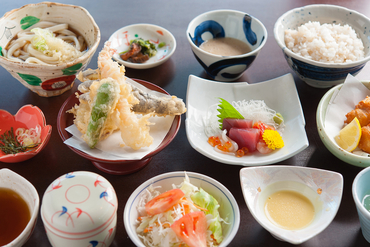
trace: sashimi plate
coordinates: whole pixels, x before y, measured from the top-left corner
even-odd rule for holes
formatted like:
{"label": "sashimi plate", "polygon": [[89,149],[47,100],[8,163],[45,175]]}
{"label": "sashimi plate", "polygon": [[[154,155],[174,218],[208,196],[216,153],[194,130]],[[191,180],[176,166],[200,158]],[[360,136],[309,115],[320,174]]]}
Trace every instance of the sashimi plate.
{"label": "sashimi plate", "polygon": [[[305,121],[300,101],[292,74],[289,74],[267,81],[251,84],[245,82],[233,83],[218,82],[197,77],[193,75],[189,76],[186,102],[187,106],[186,120],[185,121],[187,137],[192,147],[197,151],[207,157],[216,161],[226,164],[246,166],[269,165],[285,160],[297,154],[309,146],[305,128]],[[268,154],[262,154],[257,152],[241,157],[225,154],[215,151],[213,147],[208,143],[208,138],[205,133],[205,119],[211,106],[219,103],[219,98],[223,98],[229,102],[247,100],[263,100],[267,106],[282,114],[285,122],[285,128],[282,136],[284,143],[284,147],[276,150]]]}

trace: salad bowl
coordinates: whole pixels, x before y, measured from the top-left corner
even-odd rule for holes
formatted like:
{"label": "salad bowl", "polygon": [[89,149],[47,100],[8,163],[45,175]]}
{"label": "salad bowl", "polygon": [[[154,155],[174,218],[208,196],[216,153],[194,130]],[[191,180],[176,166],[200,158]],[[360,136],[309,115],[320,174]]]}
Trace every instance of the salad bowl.
{"label": "salad bowl", "polygon": [[173,189],[173,185],[179,185],[185,180],[185,173],[189,178],[190,183],[195,186],[203,189],[216,199],[220,205],[219,210],[220,215],[228,224],[222,224],[223,240],[218,247],[224,247],[229,245],[238,231],[240,220],[239,208],[235,199],[229,190],[220,183],[212,178],[199,173],[178,171],[179,172],[172,172],[161,174],[150,179],[141,184],[131,195],[127,201],[126,206],[125,204],[123,219],[126,231],[129,237],[136,246],[145,247],[138,235],[136,229],[138,228],[137,219],[139,216],[138,205],[143,196],[146,194],[149,186],[156,188],[162,193],[167,191]]}
{"label": "salad bowl", "polygon": [[[266,165],[273,164],[291,157],[308,147],[308,141],[305,129],[305,121],[294,80],[291,74],[289,74],[267,81],[253,84],[249,84],[245,82],[237,83],[224,83],[204,79],[191,75],[189,76],[187,98],[186,127],[187,138],[194,149],[205,156],[216,161],[226,164],[246,166]],[[268,154],[261,154],[257,152],[242,157],[238,157],[217,152],[207,141],[208,137],[205,132],[206,122],[208,119],[210,107],[216,106],[219,102],[219,98],[223,98],[229,102],[247,100],[263,100],[267,106],[271,107],[283,116],[285,124],[285,129],[282,136],[285,146]]]}
{"label": "salad bowl", "polygon": [[[160,65],[167,61],[173,54],[176,49],[176,41],[175,37],[171,33],[171,32],[164,28],[153,24],[139,23],[141,24],[135,24],[120,28],[111,35],[109,39],[111,43],[111,48],[116,49],[117,52],[113,55],[113,59],[122,64],[126,67],[136,69],[147,69],[155,67]],[[142,38],[144,40],[148,40],[156,46],[157,52],[154,56],[150,57],[149,60],[143,63],[135,63],[128,61],[121,60],[120,53],[127,51],[130,47],[130,41],[138,38]],[[160,42],[165,45],[163,47],[159,47]]]}
{"label": "salad bowl", "polygon": [[[333,220],[339,208],[341,202],[343,190],[343,178],[341,174],[335,172],[312,168],[305,167],[279,166],[267,166],[263,167],[247,167],[240,170],[240,180],[244,198],[249,210],[258,223],[273,235],[277,239],[288,242],[292,244],[300,244],[315,236],[324,230]],[[274,193],[282,190],[298,192],[304,196],[311,202],[314,207],[314,217],[311,223],[303,228],[293,230],[285,229],[271,222],[267,216],[264,209],[266,200]]]}
{"label": "salad bowl", "polygon": [[40,132],[41,143],[34,149],[25,152],[21,152],[16,154],[6,154],[0,151],[0,162],[11,163],[21,162],[29,159],[33,157],[39,153],[46,146],[50,139],[52,129],[52,125],[47,125],[45,117],[42,111],[36,106],[26,105],[21,107],[18,111],[14,116],[7,111],[3,110],[0,110],[0,135],[3,135],[6,131],[11,130],[12,127],[15,132],[19,128],[24,128],[28,129],[35,128],[40,125],[41,129],[41,134]]}
{"label": "salad bowl", "polygon": [[[127,155],[132,159],[125,159],[118,157],[97,149],[91,149],[86,145],[85,152],[75,146],[75,147],[67,145],[73,152],[91,161],[94,166],[100,170],[109,174],[120,175],[129,174],[137,171],[145,167],[152,160],[153,156],[163,150],[175,137],[180,127],[181,120],[181,116],[177,114],[174,118],[167,133],[161,143],[154,149],[141,158],[135,158],[135,151]],[[75,95],[71,95],[63,104],[59,111],[57,119],[57,127],[59,135],[64,142],[71,138],[72,134],[65,129],[73,124],[73,114],[67,113],[75,104],[79,104],[79,100]],[[165,90],[149,82],[137,79],[132,79],[148,89],[163,93],[168,94]],[[85,142],[81,141],[81,145],[85,145]],[[77,130],[78,134],[82,134]]]}

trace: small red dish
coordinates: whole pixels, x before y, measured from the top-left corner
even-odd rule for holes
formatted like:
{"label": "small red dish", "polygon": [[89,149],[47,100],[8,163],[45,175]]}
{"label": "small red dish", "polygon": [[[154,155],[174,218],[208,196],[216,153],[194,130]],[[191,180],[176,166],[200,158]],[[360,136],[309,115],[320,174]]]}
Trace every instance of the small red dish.
{"label": "small red dish", "polygon": [[[94,157],[79,150],[72,147],[68,146],[74,152],[83,157],[90,160],[96,168],[100,170],[109,174],[120,175],[130,174],[135,172],[145,167],[151,160],[153,156],[161,151],[173,140],[177,133],[180,127],[181,120],[181,116],[177,115],[174,119],[169,131],[160,145],[152,152],[148,154],[140,160],[106,160]],[[69,139],[72,135],[64,129],[73,124],[73,114],[67,113],[75,104],[79,104],[79,101],[74,94],[65,101],[60,110],[58,114],[57,121],[57,126],[58,132],[63,141]],[[167,94],[168,94],[165,90],[156,85],[146,81],[137,79],[132,79],[150,89]]]}
{"label": "small red dish", "polygon": [[35,128],[38,124],[41,128],[41,144],[35,149],[25,152],[14,154],[5,154],[0,150],[0,162],[10,163],[14,163],[24,161],[33,157],[41,151],[45,147],[48,142],[50,138],[52,129],[51,125],[46,125],[46,120],[44,115],[42,111],[36,106],[29,105],[25,105],[19,109],[17,113],[13,117],[8,111],[4,110],[0,110],[0,135],[4,134],[7,130],[10,130],[12,126],[14,131],[18,128],[27,128],[25,129]]}

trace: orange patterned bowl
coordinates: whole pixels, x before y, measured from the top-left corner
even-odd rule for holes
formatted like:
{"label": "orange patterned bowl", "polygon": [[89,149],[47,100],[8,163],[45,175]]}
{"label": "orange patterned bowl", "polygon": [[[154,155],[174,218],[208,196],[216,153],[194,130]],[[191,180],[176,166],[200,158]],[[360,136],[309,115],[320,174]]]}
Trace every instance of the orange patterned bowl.
{"label": "orange patterned bowl", "polygon": [[[13,163],[24,161],[33,157],[41,151],[45,147],[49,140],[51,135],[52,128],[50,125],[46,125],[46,120],[44,115],[42,111],[36,106],[29,105],[25,105],[19,109],[17,113],[13,117],[8,111],[4,110],[0,110],[0,136],[12,128],[14,131],[19,128],[25,128],[27,129],[34,128],[37,126],[41,126],[41,143],[34,149],[25,152],[21,152],[16,154],[6,154],[2,151],[0,151],[0,162]],[[0,140],[0,144],[2,143]]]}

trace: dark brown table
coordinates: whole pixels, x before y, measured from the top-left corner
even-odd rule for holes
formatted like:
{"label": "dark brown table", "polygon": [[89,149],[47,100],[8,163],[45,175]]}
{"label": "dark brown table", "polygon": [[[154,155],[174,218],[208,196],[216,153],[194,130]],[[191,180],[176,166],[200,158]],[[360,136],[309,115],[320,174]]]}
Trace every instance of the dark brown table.
{"label": "dark brown table", "polygon": [[[137,186],[153,176],[170,171],[193,171],[208,175],[225,185],[234,195],[240,208],[241,218],[239,230],[230,246],[290,246],[290,244],[277,240],[256,222],[250,213],[244,201],[239,180],[239,173],[241,166],[226,165],[209,159],[195,151],[188,142],[184,125],[185,115],[182,116],[181,126],[176,138],[143,169],[130,175],[118,176],[106,174],[95,168],[90,161],[83,158],[71,151],[62,141],[57,131],[57,114],[64,101],[77,90],[78,80],[73,89],[60,96],[49,98],[40,97],[26,88],[1,67],[0,72],[0,108],[15,114],[20,107],[26,104],[36,105],[44,112],[48,124],[52,125],[53,129],[50,141],[43,151],[28,161],[12,164],[0,163],[0,168],[8,168],[27,178],[36,188],[41,199],[48,185],[59,176],[72,171],[85,170],[95,172],[107,178],[113,185],[118,195],[119,204],[117,233],[112,246],[134,246],[126,233],[123,222],[123,212],[127,199]],[[250,83],[256,83],[278,77],[287,73],[293,73],[286,63],[282,52],[275,41],[273,34],[273,26],[280,15],[293,8],[316,3],[324,3],[335,4],[354,9],[370,17],[370,2],[366,0],[349,1],[341,0],[324,1],[310,0],[234,0],[230,1],[206,0],[167,1],[163,0],[147,1],[108,0],[104,1],[86,0],[61,0],[60,2],[71,3],[85,7],[94,18],[101,30],[101,42],[97,51],[90,63],[89,67],[95,69],[97,65],[97,55],[110,35],[119,28],[130,24],[141,23],[149,23],[161,26],[171,31],[177,41],[177,50],[170,60],[157,68],[145,70],[138,70],[127,68],[127,77],[146,80],[162,87],[171,94],[186,99],[187,83],[189,74],[207,78],[206,74],[193,56],[185,34],[188,23],[196,16],[206,11],[218,9],[233,9],[246,12],[254,16],[264,23],[268,32],[267,43],[254,63],[238,81],[246,81]],[[321,233],[299,246],[363,246],[368,244],[362,235],[356,210],[351,191],[353,179],[361,169],[343,162],[337,158],[326,149],[319,137],[316,125],[316,110],[321,97],[329,90],[310,87],[294,75],[306,122],[306,130],[309,141],[309,147],[293,157],[277,164],[281,165],[304,166],[331,170],[341,173],[345,179],[342,202],[334,221]],[[25,246],[39,247],[50,246],[40,216],[34,232]],[[33,1],[28,0],[1,0],[1,14]],[[368,64],[356,78],[362,79],[370,79],[370,64]]]}

